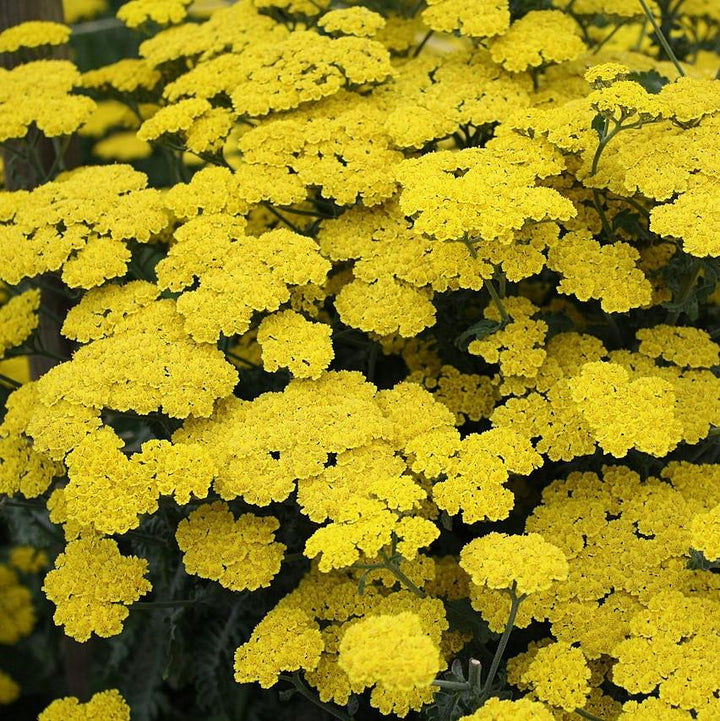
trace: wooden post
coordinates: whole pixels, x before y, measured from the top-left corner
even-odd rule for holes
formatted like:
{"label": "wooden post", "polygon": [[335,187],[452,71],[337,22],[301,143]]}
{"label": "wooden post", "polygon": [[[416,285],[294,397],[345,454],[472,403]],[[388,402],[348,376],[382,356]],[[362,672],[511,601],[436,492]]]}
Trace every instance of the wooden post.
{"label": "wooden post", "polygon": [[[67,636],[62,639],[61,648],[64,660],[68,694],[87,700],[90,690],[92,655],[90,644],[80,644]],[[0,30],[31,20],[41,20],[63,22],[64,18],[62,0],[0,0]],[[38,335],[44,348],[58,355],[68,355],[69,344],[60,334],[60,327],[50,316],[41,314]],[[60,291],[42,290],[42,305],[56,317],[64,317],[68,309],[66,300]],[[30,361],[32,378],[37,379],[58,362],[47,357],[35,356]],[[43,146],[41,154],[43,165],[50,168],[54,159],[54,150],[48,140]],[[0,54],[0,66],[10,69],[19,63],[15,53]],[[59,288],[61,283],[51,276],[45,276],[44,285]],[[68,57],[67,47],[54,49],[53,57]],[[6,189],[13,190],[13,173],[6,177]],[[9,153],[5,153],[5,167],[17,160],[11,158]],[[43,179],[37,178],[38,184]]]}

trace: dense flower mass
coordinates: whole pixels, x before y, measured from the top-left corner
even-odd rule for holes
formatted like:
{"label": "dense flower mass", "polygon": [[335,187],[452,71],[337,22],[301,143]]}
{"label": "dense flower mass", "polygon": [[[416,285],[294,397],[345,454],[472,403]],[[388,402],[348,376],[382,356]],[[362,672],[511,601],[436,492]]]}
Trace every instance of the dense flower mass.
{"label": "dense flower mass", "polygon": [[411,717],[420,721],[665,721],[720,719],[720,320],[720,4],[709,0],[357,0],[57,0],[43,17],[31,15],[37,3],[14,3],[17,23],[0,29],[0,705],[17,721],[125,721]]}

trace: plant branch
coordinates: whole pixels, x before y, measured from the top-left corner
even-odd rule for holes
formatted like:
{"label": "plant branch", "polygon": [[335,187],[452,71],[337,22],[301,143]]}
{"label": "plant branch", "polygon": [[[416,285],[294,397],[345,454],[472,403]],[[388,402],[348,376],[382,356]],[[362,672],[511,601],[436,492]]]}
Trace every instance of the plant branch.
{"label": "plant branch", "polygon": [[482,696],[486,697],[491,687],[498,670],[508,643],[515,621],[520,604],[525,600],[526,595],[517,595],[517,583],[513,581],[513,586],[508,590],[511,597],[511,607],[507,623],[499,642],[489,670],[488,675],[482,690]]}
{"label": "plant branch", "polygon": [[300,678],[299,673],[296,672],[291,676],[280,674],[279,679],[292,684],[297,692],[316,706],[341,721],[352,721],[352,717],[346,713],[330,704],[325,703],[315,696],[312,692],[303,682]]}
{"label": "plant branch", "polygon": [[660,44],[676,68],[680,76],[684,77],[686,74],[683,68],[674,52],[661,28],[658,24],[650,8],[645,0],[639,0],[645,14],[652,26]]}

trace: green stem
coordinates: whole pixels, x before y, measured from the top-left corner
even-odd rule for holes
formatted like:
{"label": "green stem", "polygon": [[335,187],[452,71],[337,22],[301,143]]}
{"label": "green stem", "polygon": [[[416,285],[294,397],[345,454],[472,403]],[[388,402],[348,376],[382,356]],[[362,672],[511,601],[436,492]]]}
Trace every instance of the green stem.
{"label": "green stem", "polygon": [[618,199],[610,199],[613,200],[618,200],[625,203],[630,205],[640,213],[646,217],[650,217],[650,211],[638,202],[632,198],[628,198],[623,196],[618,196]]}
{"label": "green stem", "polygon": [[623,26],[627,24],[628,20],[626,19],[616,24],[615,28],[593,48],[592,54],[597,54],[600,50],[603,47],[610,41]]}
{"label": "green stem", "polygon": [[231,358],[237,362],[245,364],[250,367],[255,368],[261,368],[261,366],[241,357],[236,355],[229,351],[225,351],[224,353]]}
{"label": "green stem", "polygon": [[577,709],[573,712],[583,718],[587,719],[590,721],[604,721],[601,718],[581,709]]}
{"label": "green stem", "polygon": [[303,682],[300,678],[297,672],[290,676],[282,674],[278,678],[293,685],[297,692],[316,706],[341,721],[352,721],[352,717],[339,709],[329,704],[323,702],[318,698],[312,692]]}
{"label": "green stem", "polygon": [[412,8],[409,13],[409,17],[415,17],[415,16],[419,11],[422,6],[425,2],[425,0],[418,0],[414,6]]}
{"label": "green stem", "polygon": [[645,14],[652,26],[659,41],[665,52],[676,68],[680,76],[684,77],[686,74],[661,28],[658,24],[650,8],[645,0],[639,0]]}
{"label": "green stem", "polygon": [[5,506],[23,508],[28,508],[36,510],[44,510],[44,505],[37,503],[15,499],[11,499],[6,497],[6,498],[0,500],[0,506]]}
{"label": "green stem", "polygon": [[17,388],[21,387],[22,384],[7,376],[3,374],[0,374],[0,382],[4,382],[12,387]]}
{"label": "green stem", "polygon": [[601,220],[603,231],[609,241],[614,241],[615,238],[600,199],[599,191],[593,187],[592,192],[594,206]]}
{"label": "green stem", "polygon": [[441,688],[444,688],[452,690],[469,690],[471,686],[470,686],[469,682],[457,682],[435,679],[431,685]]}
{"label": "green stem", "polygon": [[486,279],[484,282],[492,301],[495,305],[500,315],[501,322],[505,324],[509,323],[511,319],[493,282],[491,279]]}
{"label": "green stem", "polygon": [[65,364],[69,359],[65,357],[40,349],[34,349],[28,353],[23,353],[19,355],[37,355],[47,357],[58,361]]}
{"label": "green stem", "polygon": [[294,224],[286,218],[269,203],[267,201],[263,201],[261,204],[270,212],[289,227],[292,231],[298,234],[302,234],[301,230]]}
{"label": "green stem", "polygon": [[383,554],[381,554],[381,558],[383,559],[384,563],[383,567],[389,571],[409,590],[420,598],[425,598],[426,593],[415,584],[389,559]]}
{"label": "green stem", "polygon": [[413,52],[412,57],[415,58],[419,56],[426,44],[432,36],[434,32],[433,30],[429,30],[425,35],[422,40]]}
{"label": "green stem", "polygon": [[609,123],[606,117],[604,124],[603,130],[599,143],[593,158],[591,168],[590,177],[596,175],[602,153],[609,142],[621,129],[619,122],[612,131],[608,132],[608,127]]}
{"label": "green stem", "polygon": [[509,591],[511,598],[511,607],[509,617],[495,653],[488,675],[482,690],[483,697],[486,697],[488,692],[491,687],[498,670],[508,643],[511,633],[514,627],[515,621],[520,604],[525,600],[526,595],[517,596],[517,585],[514,581],[512,587]]}

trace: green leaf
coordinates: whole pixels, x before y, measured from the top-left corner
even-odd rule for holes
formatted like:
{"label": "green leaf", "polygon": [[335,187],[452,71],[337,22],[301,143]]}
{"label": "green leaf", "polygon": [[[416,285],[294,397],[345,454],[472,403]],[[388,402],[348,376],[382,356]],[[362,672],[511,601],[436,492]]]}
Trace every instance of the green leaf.
{"label": "green leaf", "polygon": [[501,321],[497,321],[489,319],[484,319],[472,325],[456,338],[456,346],[465,351],[472,340],[478,340],[486,337],[502,329],[504,325]]}
{"label": "green leaf", "polygon": [[655,69],[645,71],[639,71],[630,73],[628,79],[638,83],[648,92],[652,94],[657,94],[666,85],[671,81],[666,77],[662,75]]}

